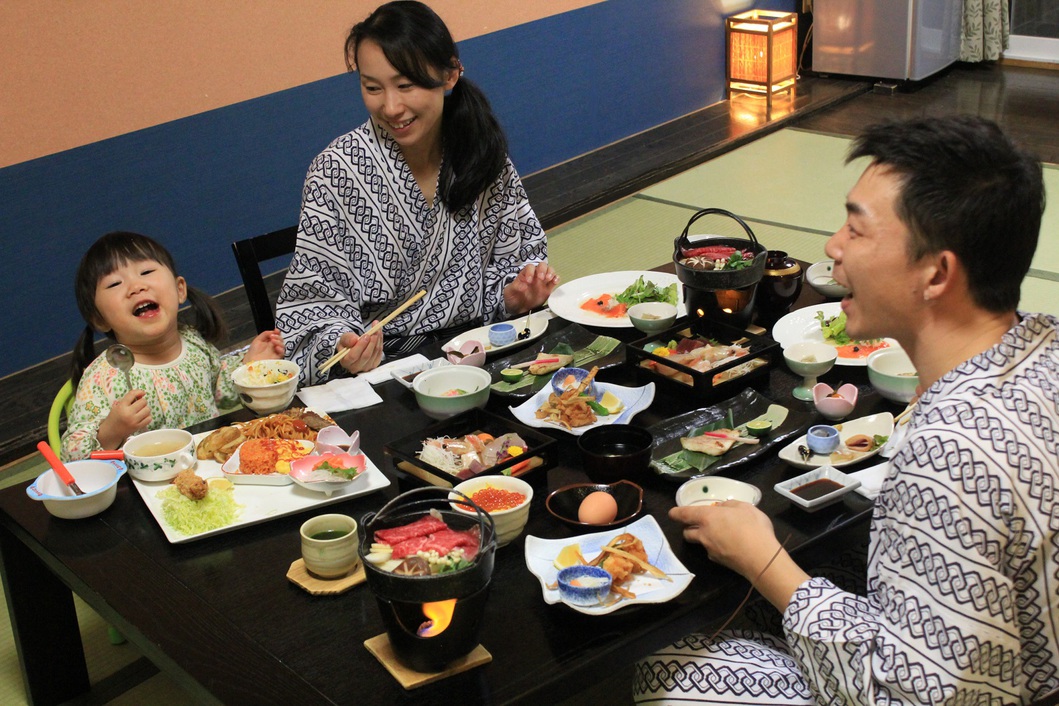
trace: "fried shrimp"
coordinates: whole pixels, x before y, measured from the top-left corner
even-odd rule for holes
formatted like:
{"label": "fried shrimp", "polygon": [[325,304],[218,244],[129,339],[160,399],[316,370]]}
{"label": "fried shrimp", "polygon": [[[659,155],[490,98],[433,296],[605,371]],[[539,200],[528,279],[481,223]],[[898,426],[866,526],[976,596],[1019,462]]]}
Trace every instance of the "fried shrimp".
{"label": "fried shrimp", "polygon": [[180,493],[192,500],[201,500],[206,497],[209,489],[207,481],[195,474],[190,468],[181,472],[173,479],[172,484],[176,486]]}

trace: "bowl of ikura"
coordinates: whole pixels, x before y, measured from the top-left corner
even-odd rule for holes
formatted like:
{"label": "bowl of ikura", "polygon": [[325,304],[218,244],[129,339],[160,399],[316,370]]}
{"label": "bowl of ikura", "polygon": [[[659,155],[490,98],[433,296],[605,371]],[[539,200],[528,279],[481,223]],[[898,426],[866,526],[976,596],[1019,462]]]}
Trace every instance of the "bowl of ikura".
{"label": "bowl of ikura", "polygon": [[474,408],[483,407],[487,402],[490,394],[491,376],[485,369],[466,365],[453,365],[424,371],[415,378],[412,384],[412,388],[418,403],[423,412],[434,419],[444,419]]}
{"label": "bowl of ikura", "polygon": [[260,415],[270,414],[285,409],[291,402],[296,391],[300,372],[299,366],[295,362],[284,360],[262,360],[239,366],[232,373],[232,379],[244,405]]}
{"label": "bowl of ikura", "polygon": [[530,485],[521,479],[501,475],[475,478],[456,485],[450,495],[453,509],[472,516],[476,511],[475,507],[460,502],[460,498],[464,496],[469,497],[477,507],[488,513],[495,522],[498,547],[506,545],[521,534],[528,520],[533,491]]}
{"label": "bowl of ikura", "polygon": [[420,672],[436,672],[469,653],[478,645],[482,619],[489,590],[497,543],[495,523],[492,517],[465,495],[460,500],[470,511],[452,509],[451,490],[433,487],[423,487],[403,493],[392,500],[376,513],[368,513],[361,521],[362,534],[359,551],[364,563],[367,583],[374,596],[396,657],[405,666]]}

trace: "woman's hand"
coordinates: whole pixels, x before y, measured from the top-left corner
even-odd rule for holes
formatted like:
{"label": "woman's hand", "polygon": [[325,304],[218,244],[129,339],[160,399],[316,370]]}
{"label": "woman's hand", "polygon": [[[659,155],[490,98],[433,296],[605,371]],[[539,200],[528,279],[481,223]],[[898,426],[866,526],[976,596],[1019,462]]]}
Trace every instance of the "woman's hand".
{"label": "woman's hand", "polygon": [[545,303],[553,290],[558,286],[559,280],[558,276],[547,262],[525,265],[513,281],[506,286],[503,291],[505,307],[510,315],[515,315],[523,313]]}
{"label": "woman's hand", "polygon": [[686,524],[683,534],[686,540],[702,544],[706,548],[710,559],[739,573],[752,582],[762,595],[780,611],[784,611],[797,587],[809,578],[782,549],[769,518],[754,506],[741,501],[728,500],[720,504],[674,507],[669,512],[670,518]]}
{"label": "woman's hand", "polygon": [[243,358],[243,364],[261,360],[280,359],[284,358],[284,344],[282,336],[278,329],[260,333],[252,340]]}
{"label": "woman's hand", "polygon": [[130,435],[146,427],[151,423],[152,419],[145,397],[144,390],[133,390],[114,402],[108,415],[99,426],[97,437],[102,449],[110,450],[118,449]]}
{"label": "woman's hand", "polygon": [[350,349],[340,361],[341,366],[351,373],[358,373],[376,368],[381,362],[383,347],[383,335],[381,330],[370,336],[364,336],[351,332],[347,332],[340,337],[338,343],[339,347],[346,347]]}

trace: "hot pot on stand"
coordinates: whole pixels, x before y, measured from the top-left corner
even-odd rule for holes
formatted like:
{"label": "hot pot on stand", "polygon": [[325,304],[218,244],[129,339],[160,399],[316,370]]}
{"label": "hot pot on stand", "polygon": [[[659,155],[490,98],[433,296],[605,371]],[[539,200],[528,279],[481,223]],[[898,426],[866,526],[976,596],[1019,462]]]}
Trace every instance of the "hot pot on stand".
{"label": "hot pot on stand", "polygon": [[422,487],[403,493],[392,500],[376,513],[368,513],[361,521],[360,553],[362,560],[368,554],[376,531],[406,526],[432,513],[455,531],[478,531],[480,539],[478,551],[469,567],[450,572],[427,575],[401,575],[383,570],[368,561],[364,561],[367,583],[374,595],[394,653],[403,665],[420,672],[436,672],[469,653],[479,644],[481,623],[488,594],[496,547],[495,526],[491,517],[462,493],[462,504],[473,508],[473,513],[458,512],[451,507],[449,496],[456,491],[435,487]]}
{"label": "hot pot on stand", "polygon": [[[757,287],[764,274],[766,261],[766,248],[760,244],[750,227],[740,218],[731,212],[717,208],[709,208],[698,211],[691,217],[680,236],[674,242],[674,261],[675,271],[684,288],[684,300],[689,316],[702,318],[744,328],[750,323],[753,313]],[[711,235],[690,240],[688,234],[692,224],[704,217],[713,215],[721,216],[734,220],[746,234],[748,238]],[[748,254],[749,266],[739,269],[704,269],[710,255],[699,256],[695,253],[716,246],[725,246]]]}

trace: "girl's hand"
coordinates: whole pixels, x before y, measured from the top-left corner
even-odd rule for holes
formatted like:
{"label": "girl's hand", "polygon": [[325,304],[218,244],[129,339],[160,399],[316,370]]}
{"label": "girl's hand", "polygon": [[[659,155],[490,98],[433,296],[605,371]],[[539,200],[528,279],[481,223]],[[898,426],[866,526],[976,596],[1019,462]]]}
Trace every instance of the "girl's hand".
{"label": "girl's hand", "polygon": [[130,435],[146,427],[151,423],[152,419],[146,400],[144,390],[133,390],[114,402],[108,415],[101,424],[97,432],[97,439],[103,449],[109,450],[118,449]]}
{"label": "girl's hand", "polygon": [[243,358],[243,363],[251,363],[259,360],[280,359],[284,358],[284,345],[282,336],[278,329],[260,333],[252,340]]}
{"label": "girl's hand", "polygon": [[513,315],[523,313],[544,303],[559,283],[559,277],[547,262],[525,265],[515,279],[504,288],[503,293],[505,306],[509,314]]}
{"label": "girl's hand", "polygon": [[383,347],[383,335],[381,331],[367,337],[351,332],[347,332],[341,336],[338,342],[339,347],[345,347],[350,349],[340,361],[343,368],[352,373],[358,373],[376,368],[381,362]]}

